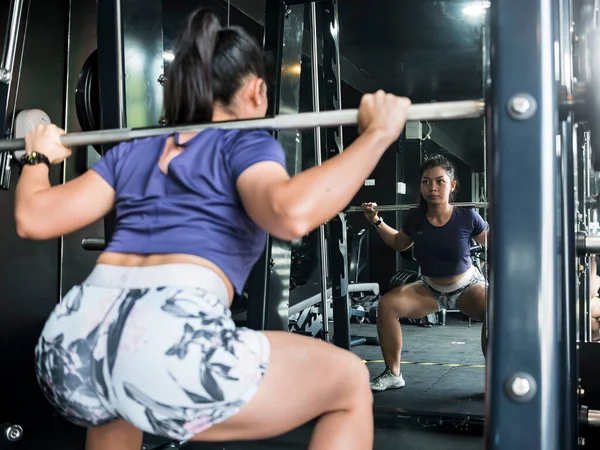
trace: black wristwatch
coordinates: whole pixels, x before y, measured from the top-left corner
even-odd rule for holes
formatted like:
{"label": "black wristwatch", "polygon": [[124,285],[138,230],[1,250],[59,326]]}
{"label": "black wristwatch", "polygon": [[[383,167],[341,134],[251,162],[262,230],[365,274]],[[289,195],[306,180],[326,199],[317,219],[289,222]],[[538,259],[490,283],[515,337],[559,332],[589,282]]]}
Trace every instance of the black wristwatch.
{"label": "black wristwatch", "polygon": [[46,164],[50,169],[50,162],[48,158],[44,155],[36,152],[26,152],[20,159],[21,170],[26,165],[36,165],[42,163]]}
{"label": "black wristwatch", "polygon": [[373,224],[375,227],[379,227],[380,224],[384,222],[383,221],[380,217],[379,220],[377,222],[373,222]]}

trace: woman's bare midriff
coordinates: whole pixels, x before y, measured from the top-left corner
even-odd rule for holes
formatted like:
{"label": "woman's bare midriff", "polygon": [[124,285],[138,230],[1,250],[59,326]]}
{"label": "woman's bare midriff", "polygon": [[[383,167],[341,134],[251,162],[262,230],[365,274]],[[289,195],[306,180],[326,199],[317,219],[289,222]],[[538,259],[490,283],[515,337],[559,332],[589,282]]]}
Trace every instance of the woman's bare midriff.
{"label": "woman's bare midriff", "polygon": [[[224,282],[227,288],[229,297],[228,301],[230,306],[233,298],[234,290],[230,280],[220,268],[209,260],[194,255],[182,254],[156,254],[146,255],[111,252],[103,252],[97,260],[97,264],[102,264],[118,266],[135,267],[154,266],[168,264],[194,264],[208,268],[217,274]],[[168,174],[168,166],[171,160],[185,150],[175,145],[174,137],[170,137],[167,141],[158,163],[159,168],[164,174]],[[186,142],[198,133],[182,133],[180,144]]]}
{"label": "woman's bare midriff", "polygon": [[97,264],[102,264],[129,267],[137,267],[154,266],[168,264],[194,264],[205,267],[213,271],[223,280],[227,287],[229,298],[229,305],[232,302],[234,290],[232,285],[229,279],[220,268],[213,263],[203,258],[197,256],[184,254],[155,254],[149,255],[131,254],[111,252],[103,252],[97,260]]}
{"label": "woman's bare midriff", "polygon": [[464,274],[465,273],[449,277],[437,278],[429,277],[430,281],[441,286],[451,285],[459,281],[464,275]]}

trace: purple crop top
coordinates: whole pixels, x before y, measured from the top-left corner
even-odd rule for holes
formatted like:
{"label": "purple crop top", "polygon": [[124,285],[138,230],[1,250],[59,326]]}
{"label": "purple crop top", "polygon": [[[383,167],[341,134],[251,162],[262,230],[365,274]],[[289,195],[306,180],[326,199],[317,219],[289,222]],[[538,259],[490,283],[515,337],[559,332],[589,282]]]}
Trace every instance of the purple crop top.
{"label": "purple crop top", "polygon": [[267,234],[256,225],[246,213],[236,188],[236,182],[241,173],[254,164],[264,161],[274,161],[285,167],[285,155],[281,146],[268,132],[255,130],[250,131],[210,129],[203,131],[184,144],[185,150],[170,161],[167,176],[158,168],[158,161],[163,152],[168,135],[122,143],[112,149],[91,168],[113,187],[116,193],[116,228],[112,239],[105,251],[142,254],[178,253],[195,255],[214,262],[228,277],[239,295],[252,268],[264,250]]}
{"label": "purple crop top", "polygon": [[433,226],[419,210],[412,211],[406,215],[402,227],[402,231],[413,239],[414,245],[413,255],[420,267],[422,275],[430,277],[447,277],[461,274],[467,271],[471,266],[470,247],[470,239],[480,234],[488,228],[488,224],[477,212],[470,208],[454,206],[450,220],[442,226]]}

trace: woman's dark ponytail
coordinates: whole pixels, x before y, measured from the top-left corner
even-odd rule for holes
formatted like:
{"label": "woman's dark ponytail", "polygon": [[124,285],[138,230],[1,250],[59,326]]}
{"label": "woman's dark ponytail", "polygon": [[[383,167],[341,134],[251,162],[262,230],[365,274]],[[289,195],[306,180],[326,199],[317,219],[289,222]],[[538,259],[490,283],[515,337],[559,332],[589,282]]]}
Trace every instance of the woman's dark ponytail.
{"label": "woman's dark ponytail", "polygon": [[259,43],[243,29],[234,26],[223,29],[216,15],[204,8],[200,8],[189,16],[178,40],[174,53],[174,59],[169,67],[164,87],[164,101],[165,117],[169,125],[192,124],[212,121],[214,104],[228,107],[243,84],[246,76],[252,74],[264,80],[266,79],[266,65],[264,53]]}
{"label": "woman's dark ponytail", "polygon": [[222,28],[218,19],[211,11],[204,9],[200,9],[189,16],[185,28],[181,34],[175,50],[175,57],[169,68],[169,72],[164,86],[165,92],[165,112],[168,122],[173,125],[178,124],[206,122],[212,120],[214,99],[213,94],[212,63],[219,32]]}

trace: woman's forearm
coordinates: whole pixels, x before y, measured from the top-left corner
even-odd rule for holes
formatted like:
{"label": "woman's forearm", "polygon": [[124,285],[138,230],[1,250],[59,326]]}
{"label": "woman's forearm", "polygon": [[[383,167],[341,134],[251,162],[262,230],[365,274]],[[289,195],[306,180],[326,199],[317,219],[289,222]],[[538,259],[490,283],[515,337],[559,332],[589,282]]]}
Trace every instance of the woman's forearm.
{"label": "woman's forearm", "polygon": [[49,179],[49,169],[44,163],[31,166],[24,166],[16,186],[15,197],[14,211],[17,228],[19,228],[22,220],[28,218],[26,217],[34,212],[31,207],[31,200],[40,192],[51,187]]}
{"label": "woman's forearm", "polygon": [[350,203],[367,178],[373,171],[381,157],[393,142],[389,135],[378,130],[366,132],[360,136],[346,149],[340,154],[320,165],[304,171],[291,179],[278,191],[279,204],[285,204],[288,217],[298,223],[302,223],[307,232],[330,220]]}

